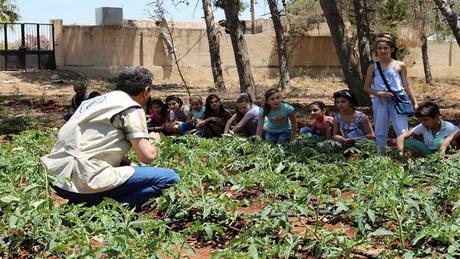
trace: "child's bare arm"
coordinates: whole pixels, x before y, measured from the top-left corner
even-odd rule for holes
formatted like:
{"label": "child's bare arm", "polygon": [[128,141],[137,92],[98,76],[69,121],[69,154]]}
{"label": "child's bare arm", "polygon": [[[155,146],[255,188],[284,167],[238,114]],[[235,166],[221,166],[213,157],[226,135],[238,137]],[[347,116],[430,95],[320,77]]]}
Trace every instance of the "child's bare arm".
{"label": "child's bare arm", "polygon": [[224,130],[224,134],[227,134],[229,131],[231,126],[236,118],[236,114],[234,114],[227,122]]}
{"label": "child's bare arm", "polygon": [[256,135],[260,137],[262,137],[264,122],[264,117],[266,117],[262,114],[260,114],[258,120]]}
{"label": "child's bare arm", "polygon": [[368,139],[374,139],[375,137],[374,131],[372,127],[371,123],[367,115],[363,119],[363,126],[365,131],[367,135],[365,137]]}
{"label": "child's bare arm", "polygon": [[297,135],[297,120],[295,112],[294,111],[290,113],[289,114],[289,118],[291,122],[292,133],[291,136],[291,141],[295,139]]}
{"label": "child's bare arm", "polygon": [[459,137],[460,137],[460,129],[457,129],[457,130],[448,136],[443,142],[440,148],[440,153],[444,155],[447,150],[448,146],[452,143],[452,141]]}
{"label": "child's bare arm", "polygon": [[246,125],[247,122],[253,118],[254,118],[254,115],[249,113],[246,113],[242,119],[241,120],[241,121],[236,124],[233,129],[234,132],[238,132],[244,125]]}
{"label": "child's bare arm", "polygon": [[157,131],[161,131],[165,130],[165,123],[164,123],[159,126],[154,127],[154,130]]}
{"label": "child's bare arm", "polygon": [[403,133],[399,136],[398,136],[396,140],[397,142],[397,146],[399,151],[402,152],[404,151],[404,143],[405,139],[412,135],[413,133],[413,129],[410,130]]}
{"label": "child's bare arm", "polygon": [[413,96],[412,90],[407,77],[407,67],[404,62],[399,62],[400,68],[401,68],[400,73],[402,82],[405,89],[413,105],[414,109],[417,109],[418,105],[414,95]]}
{"label": "child's bare arm", "polygon": [[372,65],[370,65],[367,70],[366,75],[365,81],[364,84],[364,89],[368,94],[373,95],[378,95],[378,92],[373,89],[370,87],[371,85],[374,74],[374,66]]}
{"label": "child's bare arm", "polygon": [[205,119],[198,119],[196,124],[196,128],[201,128],[205,126],[207,122],[207,120]]}
{"label": "child's bare arm", "polygon": [[196,120],[192,119],[192,112],[190,111],[187,115],[186,119],[186,123],[194,123],[195,121]]}
{"label": "child's bare arm", "polygon": [[346,140],[343,136],[342,137],[339,133],[340,128],[337,122],[338,121],[334,121],[333,126],[333,131],[332,135],[333,135],[332,137],[333,139],[338,141],[341,142],[346,142]]}
{"label": "child's bare arm", "polygon": [[333,135],[333,123],[327,123],[325,126],[325,136],[323,136],[327,139],[331,139]]}

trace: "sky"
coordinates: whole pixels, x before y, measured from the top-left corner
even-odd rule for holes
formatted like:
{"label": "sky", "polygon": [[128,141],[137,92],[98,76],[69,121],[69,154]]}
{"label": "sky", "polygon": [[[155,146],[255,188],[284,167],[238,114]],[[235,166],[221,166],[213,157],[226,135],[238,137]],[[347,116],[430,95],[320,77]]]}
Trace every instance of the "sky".
{"label": "sky", "polygon": [[[21,18],[18,22],[48,23],[50,19],[62,19],[65,24],[72,24],[76,23],[83,24],[95,24],[95,9],[101,7],[123,7],[123,19],[144,20],[150,18],[147,9],[147,4],[152,0],[11,0],[18,7]],[[202,20],[203,12],[201,8],[201,0],[191,0],[190,6],[182,5],[175,7],[171,0],[164,0],[164,6],[168,13],[167,17],[169,20],[180,21]],[[260,18],[269,18],[269,8],[265,1],[257,1],[256,8],[256,16]],[[248,9],[240,15],[240,19],[250,19],[250,15]],[[217,20],[224,19],[224,15],[222,10],[218,10],[215,14]],[[194,9],[197,2],[199,2],[198,8]]]}

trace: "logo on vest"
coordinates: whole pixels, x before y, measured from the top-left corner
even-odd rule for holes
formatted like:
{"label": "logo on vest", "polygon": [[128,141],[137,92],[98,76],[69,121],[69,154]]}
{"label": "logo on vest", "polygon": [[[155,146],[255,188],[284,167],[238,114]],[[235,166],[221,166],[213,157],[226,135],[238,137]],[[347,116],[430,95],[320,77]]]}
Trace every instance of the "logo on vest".
{"label": "logo on vest", "polygon": [[79,115],[83,114],[84,113],[88,110],[95,106],[102,103],[106,100],[106,96],[99,96],[82,102],[78,110],[77,109],[78,116],[74,116],[72,117],[79,117]]}

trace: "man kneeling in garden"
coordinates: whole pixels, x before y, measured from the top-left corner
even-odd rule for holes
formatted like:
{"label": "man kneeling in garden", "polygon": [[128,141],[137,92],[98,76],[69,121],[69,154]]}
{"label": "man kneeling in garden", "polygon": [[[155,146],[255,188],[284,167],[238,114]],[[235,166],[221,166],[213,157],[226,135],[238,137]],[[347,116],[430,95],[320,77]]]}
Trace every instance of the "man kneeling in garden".
{"label": "man kneeling in garden", "polygon": [[[139,208],[150,198],[160,196],[163,189],[167,188],[181,180],[175,170],[153,167],[146,167],[130,166],[126,162],[125,156],[132,146],[139,160],[144,163],[149,163],[156,159],[160,149],[150,143],[147,128],[144,109],[150,96],[153,75],[147,69],[140,67],[135,67],[124,70],[119,74],[116,90],[106,94],[83,102],[70,119],[59,131],[57,141],[50,154],[41,158],[48,174],[55,178],[53,187],[59,196],[68,199],[70,203],[85,203],[91,205],[98,204],[106,197]],[[156,133],[151,133],[151,137],[159,142],[160,136]]]}

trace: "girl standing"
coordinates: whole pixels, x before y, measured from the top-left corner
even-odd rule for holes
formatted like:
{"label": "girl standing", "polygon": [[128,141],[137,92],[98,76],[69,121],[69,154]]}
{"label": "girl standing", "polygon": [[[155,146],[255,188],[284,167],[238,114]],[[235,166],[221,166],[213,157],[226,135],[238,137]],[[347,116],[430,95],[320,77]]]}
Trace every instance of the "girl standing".
{"label": "girl standing", "polygon": [[231,117],[227,123],[225,128],[224,133],[228,133],[230,129],[231,130],[241,136],[252,136],[256,134],[258,118],[259,116],[259,107],[253,103],[253,101],[250,95],[246,93],[241,93],[236,101],[236,107],[235,114]]}
{"label": "girl standing", "polygon": [[202,134],[204,138],[220,137],[223,133],[227,122],[231,116],[230,112],[225,109],[218,96],[214,94],[210,94],[206,99],[205,104],[205,111],[202,119],[199,119],[196,125],[197,129],[202,129]]}
{"label": "girl standing", "polygon": [[293,106],[282,102],[282,99],[280,91],[276,89],[268,89],[264,95],[265,99],[264,107],[260,108],[257,131],[257,135],[261,137],[263,132],[264,122],[265,117],[268,117],[267,130],[265,135],[265,139],[274,143],[280,144],[290,140],[294,140],[297,134],[297,121]]}
{"label": "girl standing", "polygon": [[336,107],[338,111],[335,115],[333,127],[333,139],[346,146],[351,146],[357,143],[367,142],[369,140],[374,138],[374,132],[368,117],[363,112],[355,110],[356,100],[349,90],[342,90],[333,94]]}
{"label": "girl standing", "polygon": [[[396,46],[392,37],[387,34],[383,34],[377,40],[375,45],[378,62],[368,68],[363,90],[374,96],[372,102],[374,125],[375,123],[376,141],[379,152],[384,153],[387,143],[389,124],[390,120],[397,137],[408,129],[408,116],[403,114],[398,114],[395,108],[395,102],[393,92],[397,94],[402,94],[407,93],[414,108],[417,109],[417,102],[413,95],[407,79],[407,68],[404,62],[396,60]],[[389,91],[378,69],[380,63],[383,74],[389,86],[392,91]]]}
{"label": "girl standing", "polygon": [[311,116],[314,120],[312,127],[305,127],[301,128],[300,133],[308,135],[313,137],[318,136],[322,138],[329,139],[332,137],[332,132],[334,120],[333,116],[328,116],[327,113],[326,107],[324,103],[320,101],[315,101],[309,105],[310,113]]}

